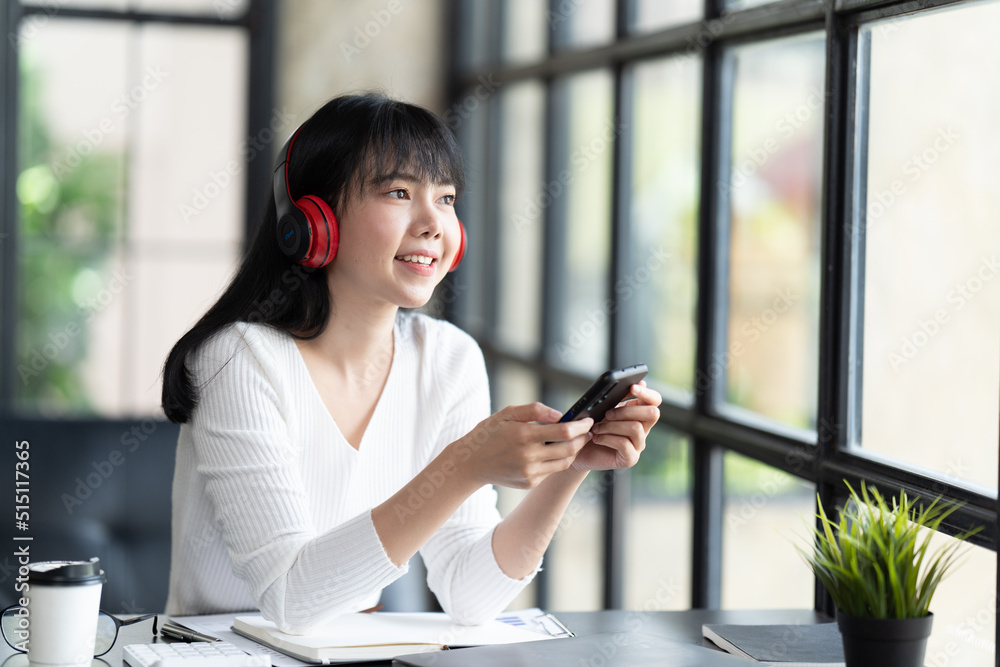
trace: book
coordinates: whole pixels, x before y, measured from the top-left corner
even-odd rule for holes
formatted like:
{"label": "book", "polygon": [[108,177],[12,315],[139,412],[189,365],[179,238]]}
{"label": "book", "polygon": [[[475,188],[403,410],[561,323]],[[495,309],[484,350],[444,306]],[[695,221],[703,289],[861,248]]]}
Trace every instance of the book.
{"label": "book", "polygon": [[449,647],[503,644],[553,639],[551,635],[535,632],[498,621],[492,621],[476,626],[464,626],[456,624],[444,613],[413,613],[378,612],[374,613],[354,613],[336,617],[312,629],[308,635],[294,635],[281,632],[274,623],[265,620],[259,615],[235,616],[231,630],[302,661],[327,664],[338,662],[374,660],[387,660],[399,655],[445,650]]}
{"label": "book", "polygon": [[783,667],[843,667],[845,663],[841,636],[836,623],[795,625],[752,625],[706,624],[702,626],[702,635],[720,648],[734,655]]}
{"label": "book", "polygon": [[710,648],[668,639],[662,636],[629,630],[620,632],[586,635],[564,639],[557,642],[537,642],[498,646],[481,646],[452,651],[399,656],[393,660],[393,667],[613,667],[745,667],[751,664],[744,659]]}

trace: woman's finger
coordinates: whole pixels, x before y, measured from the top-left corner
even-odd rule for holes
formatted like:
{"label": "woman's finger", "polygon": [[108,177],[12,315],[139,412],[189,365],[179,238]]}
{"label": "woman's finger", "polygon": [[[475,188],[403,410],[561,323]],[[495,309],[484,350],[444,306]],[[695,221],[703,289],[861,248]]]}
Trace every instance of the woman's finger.
{"label": "woman's finger", "polygon": [[593,442],[598,445],[615,451],[617,455],[617,459],[624,463],[623,467],[631,467],[638,461],[640,452],[644,449],[644,443],[639,446],[635,446],[629,438],[623,436],[611,434],[605,434],[601,435],[596,435],[592,437]]}
{"label": "woman's finger", "polygon": [[637,384],[632,386],[630,390],[630,395],[648,405],[659,406],[662,401],[662,396],[655,390],[646,386],[645,380]]}
{"label": "woman's finger", "polygon": [[566,441],[554,442],[539,447],[539,460],[544,462],[561,460],[569,458],[574,458],[579,451],[591,439],[588,433]]}
{"label": "woman's finger", "polygon": [[596,437],[602,435],[610,435],[621,436],[631,440],[635,445],[639,445],[645,438],[645,431],[644,424],[636,420],[630,420],[628,421],[619,421],[603,422],[595,426],[592,432],[592,437]]}
{"label": "woman's finger", "polygon": [[549,424],[531,424],[533,440],[548,443],[568,441],[586,434],[590,431],[594,424],[593,418],[588,418],[561,423]]}
{"label": "woman's finger", "polygon": [[606,424],[610,422],[635,421],[642,422],[647,429],[657,422],[660,416],[658,407],[650,405],[628,405],[612,409],[606,414],[604,419],[600,424]]}

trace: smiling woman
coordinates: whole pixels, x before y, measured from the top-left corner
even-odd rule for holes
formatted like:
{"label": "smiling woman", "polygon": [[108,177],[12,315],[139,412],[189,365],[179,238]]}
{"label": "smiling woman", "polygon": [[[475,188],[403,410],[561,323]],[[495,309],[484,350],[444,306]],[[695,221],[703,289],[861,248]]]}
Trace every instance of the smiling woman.
{"label": "smiling woman", "polygon": [[[471,337],[449,323],[401,310],[426,305],[437,285],[461,259],[466,236],[453,207],[465,184],[461,157],[451,130],[423,108],[373,95],[334,98],[298,129],[280,153],[274,174],[274,192],[254,240],[233,282],[211,309],[175,346],[164,365],[163,407],[170,419],[181,424],[173,493],[173,545],[168,614],[216,613],[256,608],[286,632],[302,632],[332,616],[374,606],[382,589],[407,571],[407,561],[419,550],[428,568],[428,584],[445,610],[460,623],[476,623],[496,616],[531,580],[570,500],[591,469],[634,466],[658,417],[659,394],[641,384],[630,387],[634,401],[612,410],[598,426],[589,419],[559,424],[560,413],[539,403],[507,407],[490,417],[488,383],[481,351]],[[492,484],[531,490],[520,505],[501,522]]]}

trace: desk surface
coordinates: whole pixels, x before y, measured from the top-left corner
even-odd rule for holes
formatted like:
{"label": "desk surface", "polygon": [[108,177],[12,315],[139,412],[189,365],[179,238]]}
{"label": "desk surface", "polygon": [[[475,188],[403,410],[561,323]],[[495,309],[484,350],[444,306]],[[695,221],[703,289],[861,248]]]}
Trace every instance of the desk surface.
{"label": "desk surface", "polygon": [[[672,640],[707,646],[713,646],[701,637],[702,623],[768,624],[825,622],[831,620],[811,610],[713,610],[657,611],[652,612],[611,610],[592,612],[555,612],[556,616],[578,635],[625,632],[643,632],[662,636]],[[119,667],[122,663],[123,646],[132,643],[152,643],[162,641],[158,636],[155,640],[151,634],[151,620],[136,625],[123,627],[116,644],[107,655],[93,660],[92,667]],[[27,655],[16,653],[1,640],[0,657],[3,661],[0,667],[28,667]],[[372,667],[391,664],[388,662],[370,662],[357,664]],[[161,625],[167,618],[162,614],[158,620]]]}

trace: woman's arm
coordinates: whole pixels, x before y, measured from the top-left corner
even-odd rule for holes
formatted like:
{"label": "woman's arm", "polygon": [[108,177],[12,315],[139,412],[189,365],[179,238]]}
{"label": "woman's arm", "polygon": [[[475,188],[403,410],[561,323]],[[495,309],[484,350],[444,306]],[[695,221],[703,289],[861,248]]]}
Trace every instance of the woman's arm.
{"label": "woman's arm", "polygon": [[475,491],[490,484],[522,488],[535,488],[554,472],[566,471],[589,439],[588,432],[593,423],[590,419],[561,424],[533,422],[558,420],[558,413],[538,403],[506,408],[483,421],[467,435],[448,446],[416,477],[383,503],[372,510],[372,520],[388,556],[395,564],[402,564],[410,559]]}
{"label": "woman's arm", "polygon": [[[590,470],[602,470],[628,468],[634,466],[645,447],[646,436],[659,417],[658,405],[662,402],[659,393],[645,386],[644,382],[633,386],[630,393],[636,400],[620,405],[607,413],[604,420],[593,427],[590,440],[576,458],[571,469],[550,476],[530,492],[514,510],[498,525],[494,533],[493,548],[499,566],[510,578],[519,579],[531,573],[536,569],[576,491]],[[560,416],[553,410],[555,420]]]}
{"label": "woman's arm", "polygon": [[[489,498],[473,498],[430,539],[422,552],[428,564],[430,583],[443,607],[457,620],[464,623],[475,623],[495,617],[532,578],[540,565],[540,561],[575,493],[590,469],[622,468],[634,465],[645,445],[645,436],[658,418],[659,393],[637,384],[631,391],[638,400],[611,410],[595,433],[581,438],[587,444],[576,454],[571,467],[552,472],[538,482],[507,518],[497,523],[499,517],[493,508],[494,522],[483,525],[468,520],[474,513],[473,504],[478,502],[481,516],[485,516],[484,504],[495,504],[495,493]],[[560,418],[558,411],[536,406],[536,420],[552,422]],[[541,446],[549,449],[566,443],[554,443]]]}

